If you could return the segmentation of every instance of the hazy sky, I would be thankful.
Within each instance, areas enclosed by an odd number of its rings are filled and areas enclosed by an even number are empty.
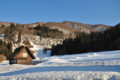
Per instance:
[[[0,21],[13,22],[22,23],[26,23],[43,22],[54,22],[71,21],[84,23],[91,24],[100,24],[115,25],[120,22],[120,0],[0,0]]]

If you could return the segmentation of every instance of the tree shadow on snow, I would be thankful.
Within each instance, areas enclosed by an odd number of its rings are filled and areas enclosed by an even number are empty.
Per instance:
[[[54,67],[56,66],[52,67],[53,66],[47,67],[34,67],[20,70],[16,71],[9,72],[5,73],[0,73],[0,76],[9,76],[23,74],[31,73],[40,72],[44,72],[59,71],[98,71],[111,72],[111,71],[114,72],[120,72],[120,65],[116,66],[60,66]]]

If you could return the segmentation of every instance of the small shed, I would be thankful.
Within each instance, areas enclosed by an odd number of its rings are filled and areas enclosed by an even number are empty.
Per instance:
[[[5,60],[6,60],[6,56],[3,55],[5,54],[0,54],[0,63]]]
[[[34,55],[31,50],[27,47],[23,46],[20,47],[15,49],[11,56],[9,58],[9,63],[12,64],[28,64],[26,65],[32,64],[32,59],[36,59]]]

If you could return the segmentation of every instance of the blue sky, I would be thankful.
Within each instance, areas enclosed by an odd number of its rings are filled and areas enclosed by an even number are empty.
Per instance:
[[[0,21],[13,22],[22,23],[26,23],[43,22],[54,22],[71,21],[84,23],[91,24],[99,24],[114,25],[118,24],[120,21],[120,0],[0,0]]]

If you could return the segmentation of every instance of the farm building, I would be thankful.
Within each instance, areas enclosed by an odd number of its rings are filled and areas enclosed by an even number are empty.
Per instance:
[[[31,50],[27,47],[23,46],[20,47],[15,49],[11,56],[9,58],[9,63],[12,64],[28,64],[26,65],[32,64],[32,59],[35,59],[35,57]]]
[[[5,54],[0,54],[0,63],[5,60],[6,60],[6,56],[3,55]]]

